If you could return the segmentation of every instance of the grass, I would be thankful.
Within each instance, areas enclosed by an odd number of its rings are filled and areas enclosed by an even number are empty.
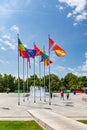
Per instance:
[[[34,121],[0,121],[0,130],[44,130]]]
[[[87,120],[77,120],[82,123],[87,124]]]

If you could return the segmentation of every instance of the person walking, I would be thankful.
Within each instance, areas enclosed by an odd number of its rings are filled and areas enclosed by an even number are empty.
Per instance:
[[[52,98],[52,92],[51,90],[50,94],[51,100]]]
[[[69,98],[69,92],[66,93],[67,101]]]
[[[60,94],[61,94],[61,99],[65,100],[64,99],[64,92],[62,90]]]

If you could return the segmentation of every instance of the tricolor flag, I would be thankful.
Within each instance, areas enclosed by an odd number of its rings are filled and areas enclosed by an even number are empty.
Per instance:
[[[56,55],[60,57],[62,57],[66,55],[65,49],[64,51],[59,45],[57,45],[50,37],[49,40],[49,49],[53,51],[55,51]]]
[[[28,58],[28,56],[26,52],[26,50],[23,44],[22,43],[18,37],[18,49],[19,53],[22,58]]]

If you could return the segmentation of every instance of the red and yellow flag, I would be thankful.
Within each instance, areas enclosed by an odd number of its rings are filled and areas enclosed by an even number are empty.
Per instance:
[[[46,59],[44,61],[44,66],[48,66],[52,63],[54,62],[50,61],[52,60]]]
[[[66,55],[66,53],[61,47],[56,44],[55,45],[53,48],[53,49],[55,52],[57,56],[62,57]]]
[[[49,39],[49,49],[55,51],[56,55],[60,57],[62,57],[66,55],[66,53],[64,49],[63,49],[58,45],[50,38]]]

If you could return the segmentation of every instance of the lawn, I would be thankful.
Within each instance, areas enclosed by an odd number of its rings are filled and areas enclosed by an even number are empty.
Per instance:
[[[87,124],[87,120],[77,120],[82,123]]]
[[[44,130],[34,121],[0,121],[0,130]]]

